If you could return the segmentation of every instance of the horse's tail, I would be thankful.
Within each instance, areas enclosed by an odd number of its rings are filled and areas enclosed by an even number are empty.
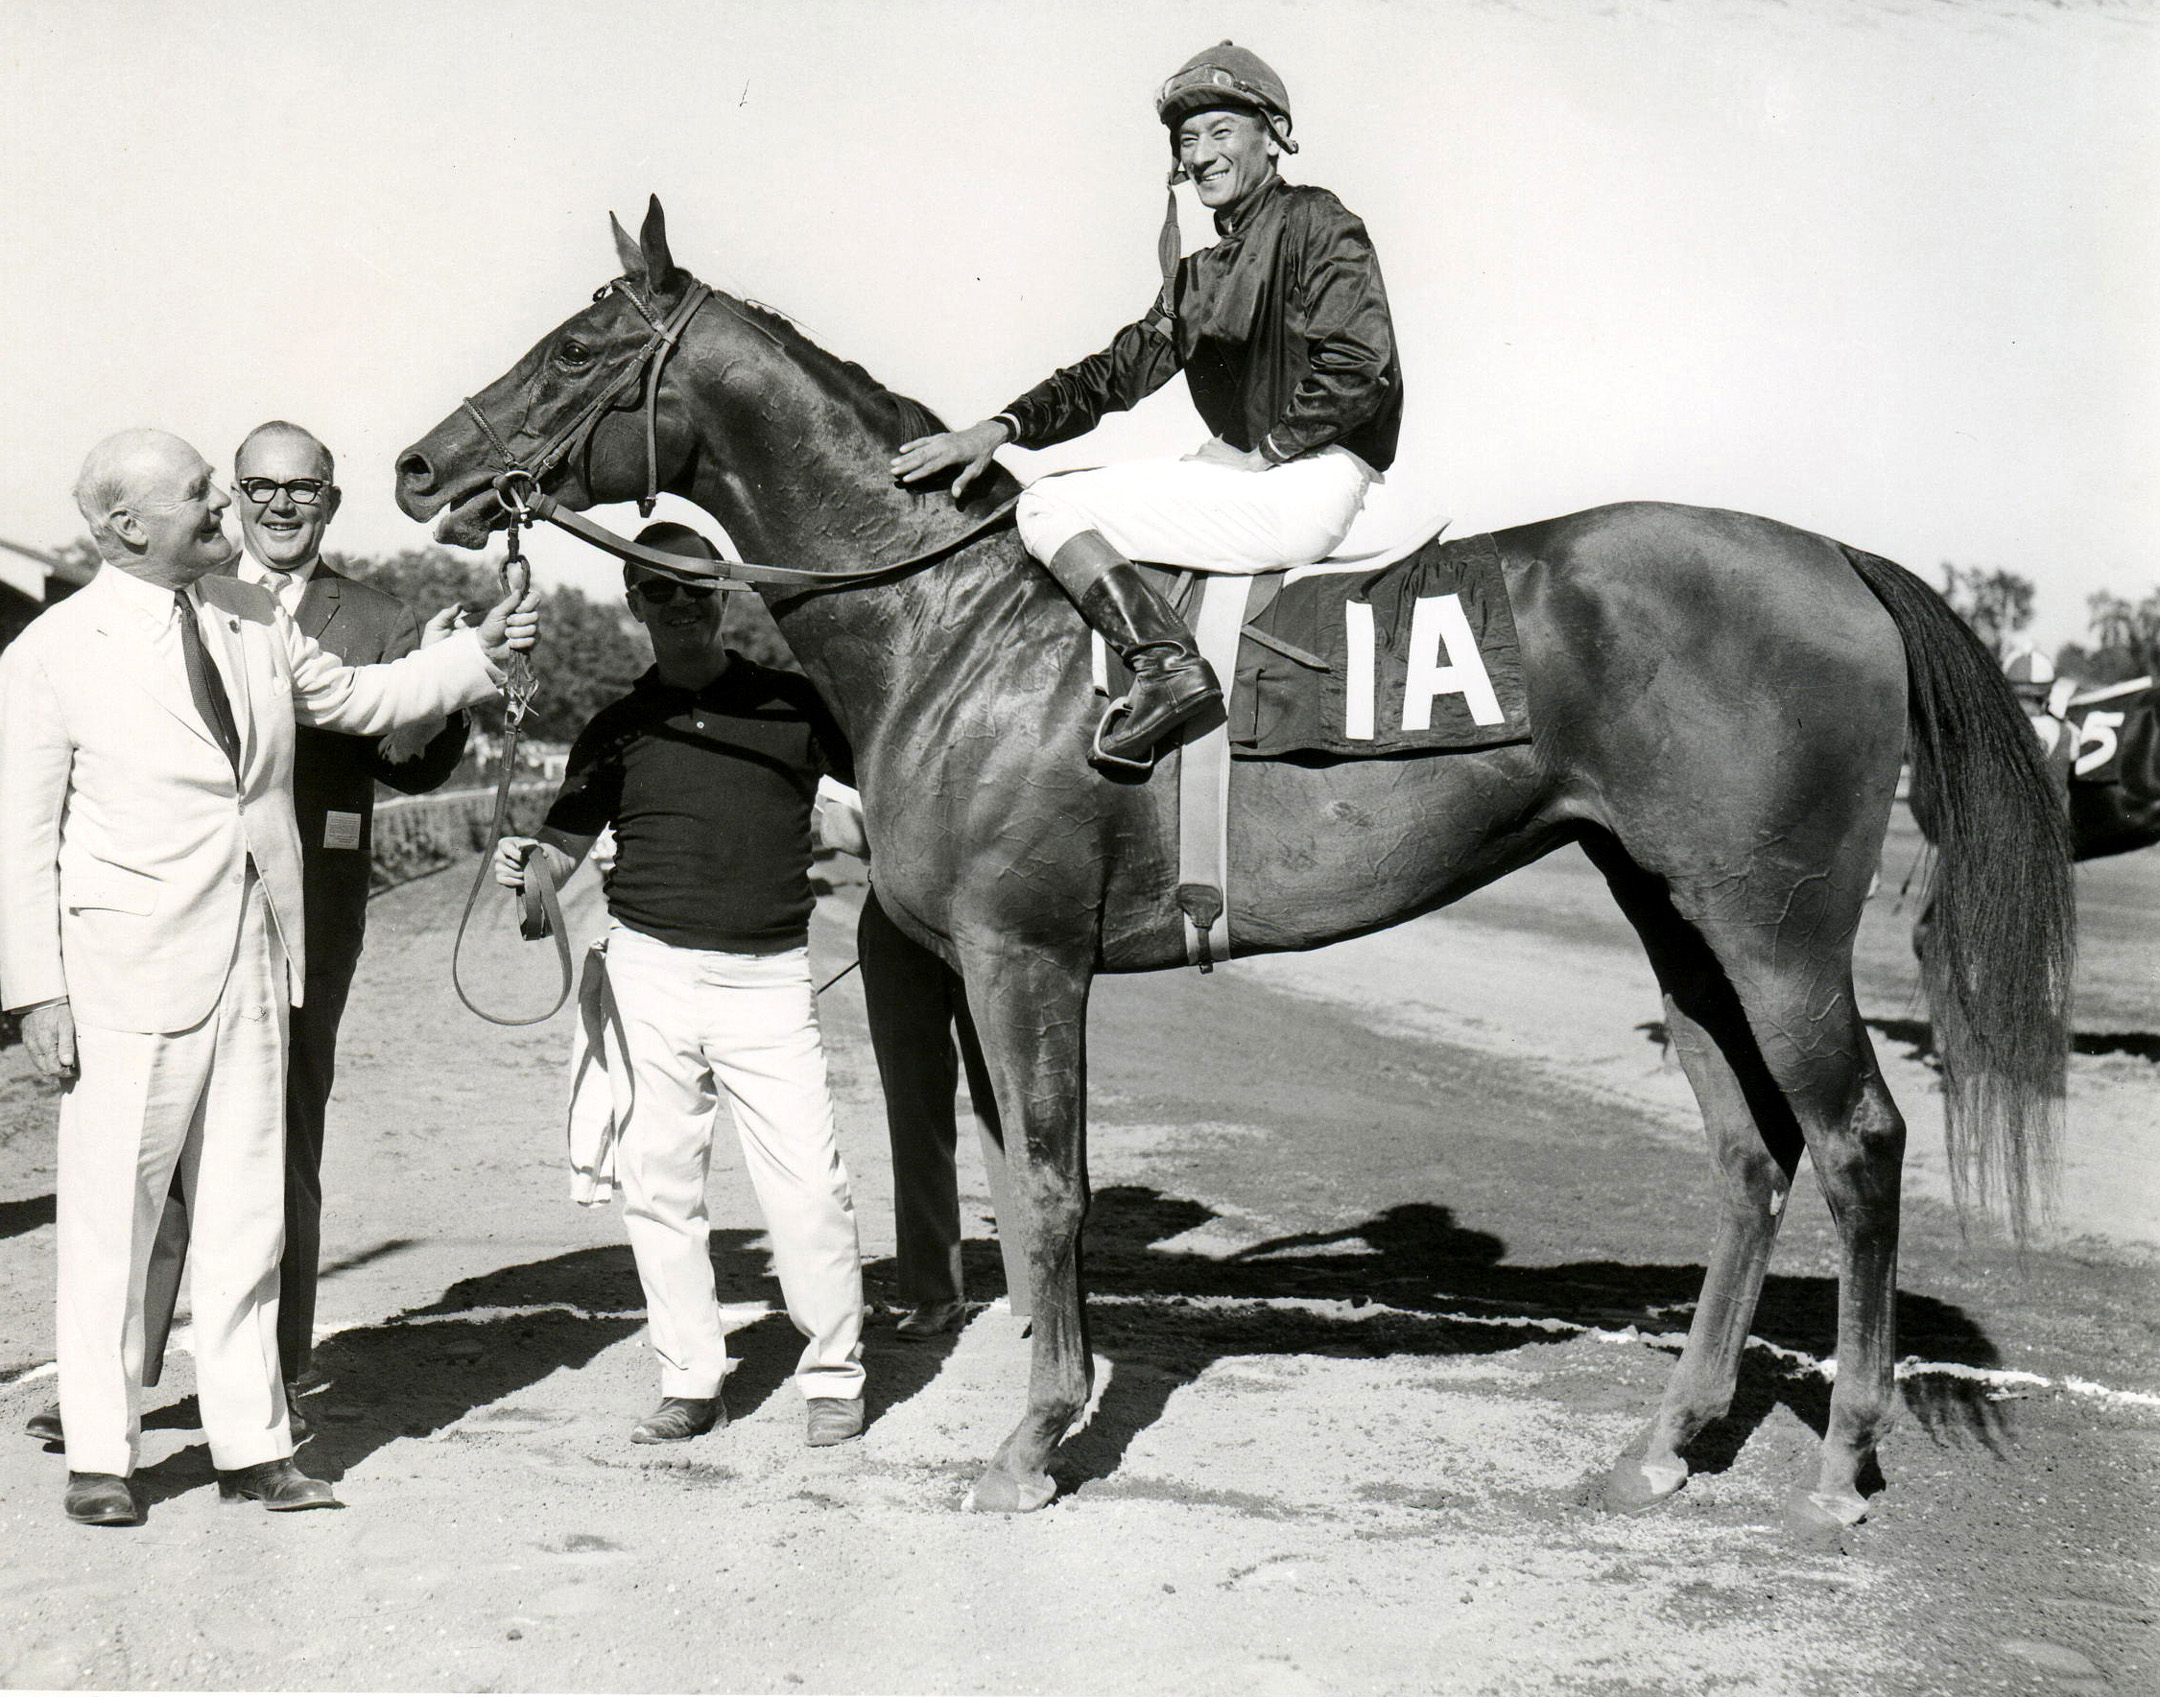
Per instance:
[[[1848,546],[1844,554],[1896,623],[1908,657],[1911,810],[1937,852],[1931,883],[1936,921],[1922,969],[1944,1078],[1948,1151],[1954,1196],[1960,1204],[1999,1202],[2021,1241],[2030,1219],[2049,1202],[2058,1161],[2070,1037],[2069,1006],[2075,950],[2075,910],[2068,814],[2023,710],[1990,652],[1939,595],[1909,570]]]

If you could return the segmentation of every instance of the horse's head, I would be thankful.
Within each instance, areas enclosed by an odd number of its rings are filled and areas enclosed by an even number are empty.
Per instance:
[[[503,376],[466,402],[397,459],[397,501],[407,516],[423,521],[442,513],[436,534],[443,542],[477,548],[509,515],[495,485],[505,473],[523,472],[568,508],[649,496],[668,485],[692,450],[692,436],[669,411],[658,377],[675,339],[706,293],[669,255],[663,210],[653,198],[637,241],[609,217],[625,274],[598,290],[591,304],[556,327]]]

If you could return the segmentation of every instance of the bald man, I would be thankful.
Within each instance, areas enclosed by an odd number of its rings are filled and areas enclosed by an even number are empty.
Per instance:
[[[372,820],[377,782],[409,795],[440,788],[461,760],[467,740],[464,714],[378,738],[305,725],[297,728],[292,767],[293,803],[301,844],[307,979],[288,1028],[285,1247],[280,1267],[279,1356],[289,1398],[310,1371],[321,1244],[321,1164],[339,1028],[364,941],[370,880]],[[244,554],[236,575],[268,590],[303,633],[351,666],[399,659],[420,645],[423,629],[415,611],[397,598],[338,572],[322,560],[323,539],[341,501],[332,452],[304,427],[277,419],[255,427],[236,452],[234,487]],[[171,1198],[150,1268],[146,1317],[146,1384],[157,1384],[190,1232],[183,1199]]]
[[[89,586],[44,612],[0,655],[0,1005],[22,1012],[24,1043],[38,1071],[65,1084],[58,1139],[58,1362],[68,1468],[64,1512],[89,1525],[132,1525],[143,1518],[130,1481],[139,1454],[145,1272],[162,1207],[177,1171],[195,1228],[189,1273],[200,1413],[223,1497],[283,1510],[332,1505],[332,1491],[295,1468],[276,1339],[284,1209],[283,1090],[288,1012],[307,984],[299,837],[290,778],[298,723],[371,736],[438,718],[499,693],[500,665],[537,635],[536,600],[505,598],[476,629],[457,631],[393,664],[349,668],[301,632],[268,591],[222,574],[235,553],[222,525],[229,500],[191,446],[160,430],[109,437],[87,456],[75,495],[105,563]]]

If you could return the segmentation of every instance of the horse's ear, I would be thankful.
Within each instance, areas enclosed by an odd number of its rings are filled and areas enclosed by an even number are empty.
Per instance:
[[[676,270],[668,245],[664,212],[657,195],[649,196],[648,209],[641,229],[640,246],[644,273],[655,288],[666,288]]]
[[[643,252],[637,242],[633,241],[616,216],[610,212],[611,230],[625,277],[642,280],[646,274],[646,265]]]

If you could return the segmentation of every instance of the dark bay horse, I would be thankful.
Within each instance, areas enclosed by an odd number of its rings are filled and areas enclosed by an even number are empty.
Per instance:
[[[1707,1123],[1723,1212],[1690,1333],[1658,1411],[1606,1475],[1607,1502],[1639,1508],[1681,1487],[1690,1440],[1727,1409],[1786,1195],[1802,1151],[1811,1155],[1841,1241],[1835,1382],[1818,1466],[1792,1495],[1797,1525],[1848,1525],[1865,1514],[1861,1474],[1895,1409],[1893,1310],[1903,1128],[1855,1006],[1851,950],[1904,759],[1912,761],[1914,808],[1937,848],[1941,940],[1928,969],[1955,1171],[2020,1224],[2043,1188],[2063,1098],[2073,921],[2063,817],[2017,703],[1989,656],[1931,589],[1893,563],[1759,517],[1629,503],[1499,533],[1524,662],[1535,740],[1489,752],[1325,763],[1239,763],[1232,784],[1233,948],[1242,954],[1316,947],[1422,915],[1571,841],[1583,844],[1640,934],[1664,991],[1666,1018]],[[896,487],[886,469],[896,445],[936,422],[765,309],[701,287],[673,262],[656,202],[637,242],[615,229],[625,273],[399,459],[398,501],[448,542],[477,548],[507,516],[491,481],[511,463],[533,470],[565,509],[629,499],[648,481],[710,512],[749,560],[843,573],[951,547],[925,568],[838,589],[763,591],[796,654],[853,738],[881,902],[902,926],[959,967],[994,1075],[1031,1262],[1036,1318],[1027,1411],[971,1491],[975,1507],[1031,1510],[1055,1494],[1046,1468],[1091,1388],[1078,1246],[1085,1207],[1086,1023],[1092,976],[1184,965],[1172,784],[1108,779],[1086,763],[1097,706],[1080,617],[1007,526],[981,525],[1013,482],[950,499]]]

